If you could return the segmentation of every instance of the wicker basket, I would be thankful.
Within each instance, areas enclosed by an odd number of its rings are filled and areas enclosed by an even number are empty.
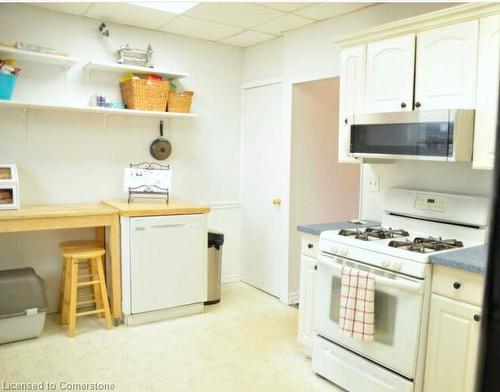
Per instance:
[[[170,88],[170,81],[158,81],[143,79],[133,79],[120,83],[120,88],[124,104],[127,109],[131,109],[163,112],[166,111]]]
[[[194,93],[191,91],[185,91],[182,93],[178,93],[174,90],[171,90],[169,94],[168,105],[168,111],[171,112],[189,113],[191,105],[192,99]]]

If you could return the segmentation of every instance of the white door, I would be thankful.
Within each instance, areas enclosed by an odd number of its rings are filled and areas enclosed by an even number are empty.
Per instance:
[[[422,32],[417,34],[417,57],[415,91],[415,108],[425,110],[429,109],[474,108],[476,84],[477,58],[478,24],[477,19],[437,29]]]
[[[388,39],[370,43],[367,46],[366,98],[366,112],[371,113],[387,112],[408,111],[412,110],[414,75],[415,43],[415,38],[414,34],[408,34]]]
[[[315,277],[314,298],[314,329],[317,334],[380,364],[394,371],[411,379],[415,378],[423,304],[423,281],[399,275],[387,275],[386,271],[339,257],[319,255]],[[341,273],[343,265],[364,270],[373,274],[375,281],[375,337],[373,341],[365,341],[344,335],[339,327],[341,291]]]
[[[243,209],[242,226],[243,246],[242,280],[272,295],[279,297],[286,288],[288,279],[286,253],[288,230],[283,206],[286,202],[283,191],[287,175],[285,175],[285,142],[282,112],[283,93],[281,83],[243,90],[243,134],[242,157],[242,177],[241,182]]]
[[[473,156],[473,167],[477,169],[492,169],[494,165],[496,128],[498,104],[499,66],[500,40],[500,14],[480,19],[479,27],[478,71],[477,76],[476,108],[475,117],[474,151]]]
[[[203,302],[206,297],[207,230],[205,215],[183,215],[159,217],[131,218],[130,227],[130,268],[131,310],[132,314],[164,309]]]
[[[299,340],[303,345],[305,349],[305,353],[310,356],[311,355],[313,332],[313,317],[314,295],[314,281],[315,275],[316,259],[311,257],[302,255],[301,258],[300,284],[299,315]]]
[[[339,105],[339,132],[338,155],[338,161],[346,163],[360,163],[361,160],[349,156],[350,148],[350,127],[353,115],[364,113],[366,62],[366,45],[361,45],[341,50]]]
[[[463,392],[473,392],[475,379],[480,332],[480,307],[460,302],[433,294],[431,301],[430,319],[428,337],[426,365],[424,385],[425,392],[440,392],[444,391]]]

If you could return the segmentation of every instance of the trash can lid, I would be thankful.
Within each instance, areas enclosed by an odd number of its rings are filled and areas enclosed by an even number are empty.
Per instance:
[[[209,230],[208,233],[208,247],[215,246],[222,246],[224,242],[224,234],[220,232],[213,230]]]
[[[43,312],[47,310],[47,306],[44,289],[43,281],[35,272],[33,268],[25,268],[21,269],[13,269],[0,271],[0,318],[12,317],[26,314],[26,310],[36,308],[39,312]]]

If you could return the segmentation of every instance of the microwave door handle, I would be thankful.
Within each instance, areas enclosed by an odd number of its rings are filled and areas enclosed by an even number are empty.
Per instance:
[[[385,277],[372,273],[369,274],[374,278],[375,282],[375,286],[380,285],[384,286],[403,290],[420,294],[422,293],[422,288],[423,282],[414,282],[409,280],[403,279],[392,279]],[[320,256],[317,263],[328,269],[334,269],[337,275],[341,277],[342,265],[337,263],[333,261],[324,261],[324,256]]]

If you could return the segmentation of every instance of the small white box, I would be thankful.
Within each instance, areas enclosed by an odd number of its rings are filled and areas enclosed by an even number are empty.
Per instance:
[[[19,200],[19,186],[17,166],[14,164],[0,164],[0,210],[17,209],[20,207]]]

